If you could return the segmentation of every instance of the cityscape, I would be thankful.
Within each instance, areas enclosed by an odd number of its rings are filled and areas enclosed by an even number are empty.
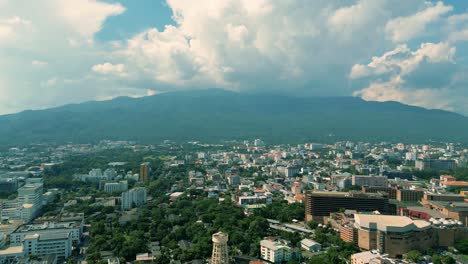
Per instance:
[[[468,0],[0,0],[0,264],[468,264]]]
[[[271,263],[423,263],[466,263],[468,250],[468,208],[466,198],[468,191],[468,149],[464,145],[449,143],[411,144],[382,142],[372,143],[346,141],[333,143],[307,143],[295,145],[271,145],[259,139],[210,144],[196,141],[178,143],[167,140],[160,144],[148,145],[127,141],[102,141],[96,144],[32,144],[28,146],[3,148],[0,155],[1,237],[0,263]]]

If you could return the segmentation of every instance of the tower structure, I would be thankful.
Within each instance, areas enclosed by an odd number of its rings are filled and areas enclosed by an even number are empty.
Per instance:
[[[211,264],[227,264],[229,263],[228,250],[227,241],[228,243],[228,235],[224,233],[220,232],[219,232],[212,235],[213,249],[212,253]]]

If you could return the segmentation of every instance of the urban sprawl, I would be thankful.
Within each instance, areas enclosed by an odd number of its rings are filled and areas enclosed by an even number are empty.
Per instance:
[[[104,141],[94,144],[35,144],[0,149],[0,264],[19,263],[53,264],[58,263],[210,263],[214,264],[237,263],[345,263],[349,264],[386,263],[468,263],[468,146],[455,143],[432,142],[425,144],[338,142],[332,144],[310,143],[295,145],[273,145],[257,140],[227,141],[217,144],[198,142],[175,143],[167,140],[160,144],[147,145],[126,141]]]

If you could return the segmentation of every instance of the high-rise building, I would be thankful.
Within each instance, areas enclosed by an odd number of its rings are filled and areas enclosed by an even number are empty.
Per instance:
[[[126,181],[119,181],[121,182],[117,182],[105,183],[104,187],[104,191],[110,193],[124,191],[128,190],[128,182]]]
[[[141,205],[146,203],[147,197],[146,188],[142,187],[136,187],[132,189],[121,194],[121,209],[124,210],[128,210],[135,206],[136,207],[141,206]]]
[[[149,180],[150,167],[150,163],[149,162],[145,162],[140,165],[140,170],[139,181],[144,182],[148,182]]]
[[[43,184],[41,183],[37,183],[33,184],[27,184],[22,187],[18,189],[18,196],[17,200],[18,202],[18,206],[22,208],[21,213],[21,218],[26,222],[31,221],[37,214],[41,208],[42,204]]]
[[[365,212],[378,211],[384,214],[391,214],[396,212],[392,212],[391,207],[389,203],[388,198],[378,193],[374,194],[372,193],[350,192],[307,192],[305,200],[305,207],[306,221],[310,221],[313,220],[319,223],[324,223],[325,218],[329,217],[331,213],[346,209],[355,210],[359,212]]]
[[[229,263],[228,250],[227,241],[228,243],[228,234],[222,233],[223,232],[219,232],[212,235],[213,248],[212,253],[211,264],[227,264]]]

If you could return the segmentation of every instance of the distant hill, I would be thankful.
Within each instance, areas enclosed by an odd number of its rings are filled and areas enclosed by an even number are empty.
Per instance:
[[[135,140],[143,142],[159,142],[165,139],[180,141],[185,140],[201,140],[214,142],[225,139],[246,139],[261,138],[270,143],[294,143],[308,141],[332,141],[341,140],[423,142],[429,140],[438,140],[468,142],[468,118],[451,112],[414,107],[395,102],[369,102],[353,97],[313,98],[263,94],[246,94],[215,90],[166,93],[138,99],[123,97],[108,101],[96,101],[44,110],[26,111],[15,114],[0,116],[0,144],[9,144],[40,142],[91,142],[103,139],[118,139]]]

